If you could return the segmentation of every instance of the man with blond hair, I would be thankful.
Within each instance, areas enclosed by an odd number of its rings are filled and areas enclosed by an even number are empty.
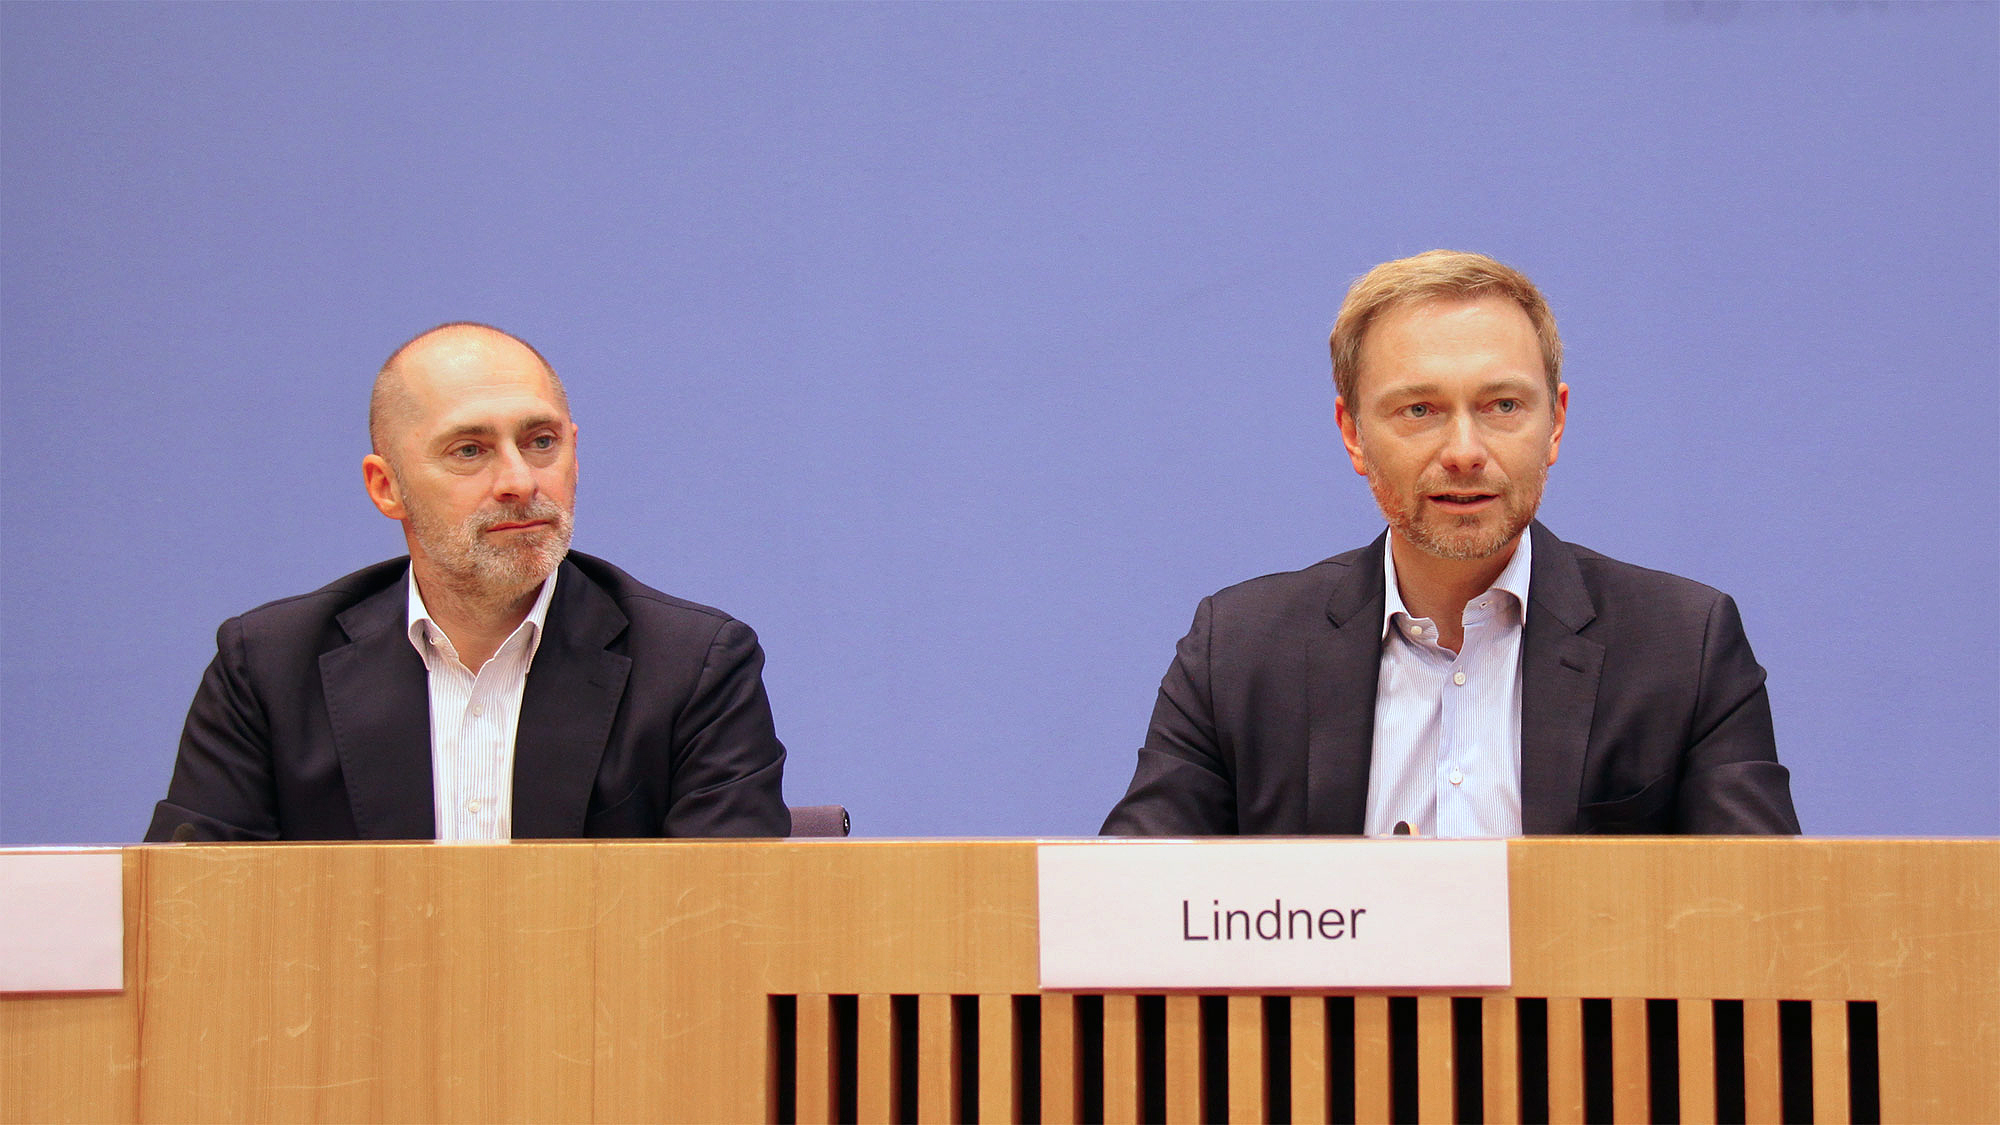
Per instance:
[[[371,452],[362,460],[364,483],[375,508],[401,524],[409,555],[358,571],[315,592],[271,603],[225,622],[184,727],[173,778],[147,833],[147,840],[403,839],[480,840],[539,837],[784,836],[791,826],[780,788],[785,751],[774,734],[756,635],[726,614],[654,591],[607,562],[569,549],[577,478],[576,428],[560,378],[526,342],[486,325],[453,322],[420,335],[397,350],[378,373],[370,403]]]
[[[1302,570],[1257,578],[1204,598],[1164,680],[1132,783],[1102,828],[1112,835],[1346,834],[1476,837],[1577,833],[1798,833],[1786,769],[1777,762],[1766,685],[1730,597],[1689,580],[1620,562],[1558,539],[1534,519],[1564,432],[1569,389],[1561,380],[1562,345],[1548,304],[1525,275],[1480,254],[1435,251],[1377,266],[1350,288],[1331,337],[1337,424],[1353,467],[1366,481],[1389,526],[1373,543]]]

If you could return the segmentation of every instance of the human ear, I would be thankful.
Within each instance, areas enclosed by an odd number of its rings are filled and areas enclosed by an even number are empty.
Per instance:
[[[371,501],[384,516],[400,521],[405,518],[406,513],[397,483],[386,459],[378,454],[372,453],[364,457],[362,464],[365,487]]]
[[[1366,476],[1367,469],[1360,442],[1357,420],[1349,408],[1345,398],[1341,396],[1336,398],[1336,418],[1341,434],[1343,443],[1348,453],[1353,469],[1357,474]]]
[[[1546,464],[1551,467],[1556,463],[1561,439],[1565,428],[1568,391],[1569,387],[1565,384],[1558,384],[1552,403],[1553,423]]]

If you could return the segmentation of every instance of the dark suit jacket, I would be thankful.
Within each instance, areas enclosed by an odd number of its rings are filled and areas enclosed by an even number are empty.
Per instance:
[[[1524,833],[1798,833],[1786,769],[1777,762],[1764,670],[1756,663],[1731,598],[1696,582],[1622,563],[1561,541],[1536,522],[1522,646],[1521,794]],[[1101,829],[1114,835],[1359,834],[1364,827],[1383,624],[1385,537],[1299,572],[1266,576],[1224,590],[1203,601],[1162,685],[1134,780]]]
[[[787,835],[790,821],[779,790],[785,751],[776,737],[761,677],[763,654],[751,629],[716,610],[663,595],[599,559],[573,552],[564,561],[525,688],[516,736],[512,819],[515,838]],[[427,671],[407,637],[406,558],[360,570],[310,594],[270,603],[221,625],[217,651],[189,710],[167,799],[158,804],[146,839],[167,840],[184,823],[202,840],[435,839]]]

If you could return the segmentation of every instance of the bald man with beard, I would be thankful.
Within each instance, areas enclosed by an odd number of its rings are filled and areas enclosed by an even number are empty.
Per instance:
[[[560,378],[528,343],[484,324],[450,323],[401,346],[378,373],[370,403],[371,452],[363,459],[364,486],[378,510],[401,524],[409,555],[360,570],[312,593],[271,603],[225,622],[184,727],[173,777],[148,829],[147,840],[279,840],[785,836],[791,827],[780,789],[785,750],[776,736],[761,676],[763,656],[753,631],[720,611],[661,594],[600,559],[569,550],[577,479],[576,428]]]

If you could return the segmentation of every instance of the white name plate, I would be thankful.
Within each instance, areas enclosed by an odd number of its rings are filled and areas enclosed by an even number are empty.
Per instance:
[[[117,991],[123,988],[123,939],[122,854],[117,848],[91,851],[23,850],[0,853],[0,992],[79,991]]]
[[[1512,982],[1506,842],[1499,840],[1092,841],[1039,846],[1040,982],[1044,989],[1341,988],[1505,988]]]

